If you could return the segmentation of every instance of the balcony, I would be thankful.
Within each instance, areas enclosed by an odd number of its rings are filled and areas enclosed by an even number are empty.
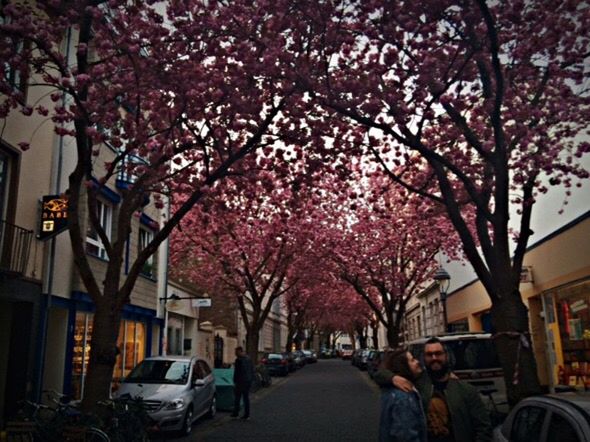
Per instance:
[[[0,220],[0,272],[11,274],[17,276],[23,275],[27,267],[33,234],[34,232],[15,225],[5,221]]]

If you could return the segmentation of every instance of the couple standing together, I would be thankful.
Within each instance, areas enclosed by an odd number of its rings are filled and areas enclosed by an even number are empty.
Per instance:
[[[380,442],[485,442],[493,440],[489,415],[477,390],[469,384],[458,379],[450,372],[447,351],[439,338],[431,338],[424,345],[424,358],[425,372],[417,359],[408,350],[397,350],[386,355],[382,367],[375,375],[376,382],[386,390],[382,394],[379,438]]]

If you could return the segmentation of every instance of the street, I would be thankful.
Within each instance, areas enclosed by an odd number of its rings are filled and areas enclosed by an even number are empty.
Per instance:
[[[335,360],[321,360],[291,374],[286,378],[273,378],[273,385],[269,388],[260,390],[252,397],[251,416],[250,421],[244,421],[231,419],[228,412],[219,412],[213,421],[202,419],[197,422],[190,437],[173,440],[184,441],[226,442],[235,441],[323,441],[376,441],[378,436],[379,402],[379,392],[366,373],[360,371],[348,361]]]

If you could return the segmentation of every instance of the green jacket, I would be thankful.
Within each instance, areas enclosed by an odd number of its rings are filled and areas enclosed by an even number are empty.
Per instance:
[[[455,442],[488,442],[492,440],[492,429],[488,412],[477,390],[468,383],[458,380],[450,379],[445,390],[445,395],[451,418]],[[428,375],[424,373],[416,382],[416,387],[422,398],[424,409],[428,411],[428,406],[433,394],[433,385]],[[382,387],[391,387],[394,373],[384,368],[375,373],[374,380]]]

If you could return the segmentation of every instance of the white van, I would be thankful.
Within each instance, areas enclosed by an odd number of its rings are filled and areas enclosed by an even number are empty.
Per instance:
[[[503,375],[491,333],[452,333],[444,335],[437,336],[444,344],[448,352],[451,370],[461,379],[467,381],[481,392],[492,392],[493,399],[501,411],[508,411],[506,389]],[[424,344],[431,336],[408,342],[408,348],[415,357],[424,363],[423,358]]]

